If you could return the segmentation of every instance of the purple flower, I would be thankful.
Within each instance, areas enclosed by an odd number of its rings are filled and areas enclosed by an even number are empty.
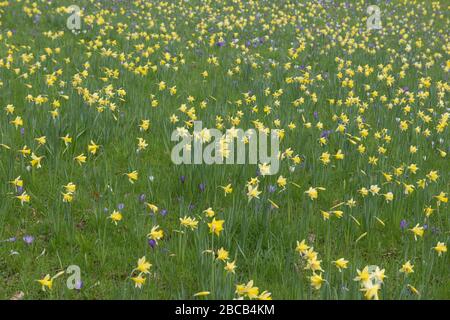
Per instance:
[[[224,41],[220,41],[215,44],[219,47],[223,47],[225,44],[225,42]]]
[[[274,185],[269,185],[268,189],[269,193],[272,193],[276,191],[276,186]]]
[[[23,192],[23,187],[22,186],[18,186],[17,189],[18,194],[21,195]]]
[[[168,211],[166,210],[168,209],[162,209],[160,213],[162,216],[166,216]]]
[[[123,203],[119,203],[121,204],[118,204],[118,210],[120,211],[124,209],[125,205]]]
[[[4,240],[0,240],[0,244],[2,242],[15,242],[16,241],[16,237],[12,237]]]
[[[180,176],[180,182],[183,183],[185,182],[185,176]]]
[[[25,131],[26,130],[22,127],[20,130],[21,135],[24,135]]]
[[[77,280],[75,283],[75,287],[73,287],[77,290],[81,290],[82,286],[83,288],[83,284],[82,280]]]
[[[139,201],[144,202],[145,200],[145,194],[141,194],[139,197]]]
[[[200,183],[199,186],[199,188],[201,192],[204,192],[206,187],[205,183]]]
[[[155,248],[156,244],[157,244],[155,240],[153,239],[149,239],[148,241],[148,245],[149,244],[151,248]]]
[[[400,225],[400,227],[402,230],[407,228],[408,224],[406,220],[402,219],[404,220],[401,220]]]
[[[323,138],[329,139],[328,138],[331,133],[331,130],[326,130],[322,132],[320,137]]]
[[[318,119],[318,112],[316,111],[314,111],[313,115],[316,120]]]
[[[27,235],[23,237],[23,241],[27,244],[29,245],[33,243],[34,239],[34,237],[30,235]]]
[[[189,210],[192,211],[195,207],[195,205],[191,203],[189,205]]]

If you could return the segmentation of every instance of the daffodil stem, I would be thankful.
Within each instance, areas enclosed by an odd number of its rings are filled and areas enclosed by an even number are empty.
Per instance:
[[[214,261],[215,263],[214,254],[214,233],[215,232],[211,233],[212,241],[212,247],[211,249],[213,253],[212,257],[212,268],[211,272],[212,276],[212,282],[211,280],[212,286],[212,292],[214,296],[215,294],[215,266]],[[216,298],[215,296],[212,297]]]

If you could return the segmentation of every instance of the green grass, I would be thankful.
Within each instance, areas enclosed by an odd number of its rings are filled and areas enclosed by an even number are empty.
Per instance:
[[[364,299],[359,283],[353,280],[366,265],[378,265],[387,275],[379,293],[381,299],[450,299],[449,254],[438,255],[434,248],[438,242],[449,243],[449,203],[437,203],[436,195],[449,192],[449,129],[437,130],[438,121],[448,122],[449,61],[448,4],[444,1],[353,1],[307,2],[291,1],[11,1],[0,1],[0,143],[10,148],[0,147],[0,241],[16,236],[16,241],[0,242],[0,298],[7,299],[22,291],[25,299],[192,299],[197,292],[210,291],[209,299],[235,299],[236,285],[253,280],[259,291],[270,290],[274,299]],[[284,158],[278,175],[259,177],[260,199],[248,200],[246,182],[256,176],[257,165],[174,165],[171,161],[171,132],[192,119],[178,110],[182,104],[193,109],[205,128],[217,126],[216,116],[222,117],[224,129],[232,127],[231,117],[240,117],[239,129],[253,129],[255,119],[273,130],[277,119],[285,132],[280,151],[290,148],[303,160],[299,166]],[[326,281],[318,291],[310,287],[311,270],[304,270],[306,260],[295,251],[296,242],[304,239],[318,254]],[[66,286],[67,273],[54,280],[52,290],[42,291],[38,279],[66,270],[69,265],[79,265],[84,288],[70,291]],[[83,9],[82,33],[75,35],[66,28],[67,13],[60,9],[75,3]],[[153,265],[142,288],[135,288],[130,275],[142,255]],[[366,32],[366,7],[376,3],[381,9],[382,30]],[[218,219],[225,220],[223,232],[217,237],[210,234],[204,210],[212,206]],[[224,247],[237,265],[235,274],[225,272],[223,261],[214,260],[210,251]],[[352,198],[356,201],[356,207],[340,206],[344,217],[324,220],[320,212]],[[89,104],[79,87],[114,103],[117,109],[98,112],[99,100]],[[21,205],[11,181],[20,175],[31,201]],[[17,152],[26,145],[38,156],[44,156],[41,168],[29,168],[31,158]],[[147,235],[155,224],[164,229],[164,236],[153,249],[148,243]],[[72,203],[62,202],[63,186],[72,181],[77,187]],[[346,157],[324,165],[319,158],[324,151],[334,155],[340,148]],[[197,230],[182,228],[178,219],[185,216],[195,217],[199,222]],[[122,203],[123,220],[116,225],[107,217]],[[310,186],[327,188],[313,201],[304,193]],[[358,190],[378,184],[379,194],[362,197]],[[268,192],[280,175],[287,178],[287,187]],[[410,227],[427,225],[424,235],[415,241]],[[382,173],[391,173],[402,165],[405,171],[388,183]],[[339,272],[332,262],[343,257],[349,261],[348,268]],[[415,271],[407,276],[398,271],[410,259]],[[61,69],[54,86],[46,84],[46,75]],[[24,120],[23,134],[10,123],[18,115]],[[52,100],[60,101],[59,117],[51,119]],[[340,115],[348,117],[345,134],[337,131]],[[139,179],[132,185],[124,174],[137,169]],[[149,147],[137,153],[137,137],[144,137]],[[101,146],[96,155],[87,153],[91,139]],[[26,99],[27,95],[48,97],[42,105]],[[318,140],[324,130],[332,130],[324,147]],[[117,79],[105,76],[104,68],[120,71]],[[151,120],[149,130],[141,133],[139,126],[143,119]],[[157,205],[159,212],[151,215],[144,201]],[[83,152],[88,161],[81,166],[73,159]],[[440,175],[435,183],[425,176],[434,169]],[[73,84],[74,75],[87,71],[80,84]],[[226,197],[221,187],[231,183],[234,191]],[[404,184],[413,184],[416,190],[408,195],[404,194]],[[74,140],[66,147],[60,138],[68,133]],[[47,143],[39,147],[34,138],[46,135]],[[392,87],[377,75],[394,76]],[[345,105],[351,91],[360,101]],[[165,51],[177,58],[166,67]],[[393,192],[394,201],[387,203],[381,194]],[[16,108],[13,116],[2,109],[11,103]],[[406,168],[413,163],[420,167],[415,175]],[[429,218],[422,210],[429,205],[435,210]],[[358,66],[374,69],[369,75],[358,71]],[[113,97],[106,96],[104,88],[112,84]],[[400,121],[409,121],[408,130],[399,130]],[[35,238],[31,245],[21,239],[27,234]],[[148,65],[148,72],[140,75],[136,68]],[[345,78],[353,80],[352,89],[342,84]],[[418,186],[418,179],[428,179],[425,189]],[[157,90],[161,80],[168,85],[164,91]],[[180,119],[175,125],[169,121],[173,113]],[[368,163],[371,156],[379,158],[376,166]],[[121,100],[117,93],[119,87],[127,92]],[[53,39],[44,34],[64,32]],[[408,227],[401,230],[400,221],[407,220]],[[293,102],[302,97],[305,103],[296,106]],[[289,52],[303,46],[296,57]],[[408,285],[415,287],[421,294],[413,294]],[[358,145],[365,145],[365,153],[358,152]],[[159,106],[151,107],[151,94]],[[257,99],[246,101],[246,92]],[[418,151],[411,154],[409,146],[416,146]],[[173,96],[168,89],[175,86],[177,92]],[[278,90],[284,91],[278,98],[272,94]],[[217,66],[207,60],[216,56]],[[264,113],[264,106],[272,107],[269,114]],[[353,145],[349,136],[361,140]],[[217,46],[222,36],[225,46]],[[380,145],[388,150],[380,155]],[[32,53],[28,62],[21,58]],[[422,85],[429,76],[430,86]],[[98,24],[100,15],[106,23]],[[280,207],[273,208],[269,199]]]

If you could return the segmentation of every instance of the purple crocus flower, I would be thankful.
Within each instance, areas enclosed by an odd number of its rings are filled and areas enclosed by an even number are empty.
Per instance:
[[[118,210],[120,211],[124,209],[125,205],[123,203],[119,203],[121,204],[118,204]]]
[[[151,248],[155,248],[156,244],[157,244],[155,240],[153,239],[149,239],[148,241],[148,245],[149,244]]]
[[[225,44],[225,42],[224,41],[220,41],[215,44],[219,47],[223,47]]]
[[[168,209],[162,209],[160,213],[162,216],[166,216],[168,211],[166,210]]]
[[[26,235],[23,237],[23,241],[27,244],[29,245],[33,243],[34,239],[34,237],[30,235]]]
[[[141,194],[139,197],[139,201],[142,202],[146,201],[145,200],[145,194]]]
[[[199,188],[201,192],[204,192],[206,187],[205,183],[200,183],[199,186]]]
[[[75,284],[75,287],[73,287],[77,290],[81,290],[82,286],[83,288],[83,284],[82,280],[77,280]]]
[[[402,219],[404,220],[401,220],[400,225],[400,227],[402,230],[407,228],[408,224],[406,220]]]
[[[185,176],[180,176],[180,182],[183,183],[185,182]]]
[[[316,120],[318,119],[318,112],[316,111],[314,111],[313,115]]]
[[[23,192],[23,187],[22,186],[18,186],[17,188],[17,192],[20,196]]]
[[[26,130],[22,127],[20,130],[21,135],[24,135],[25,131]]]
[[[276,186],[274,185],[269,185],[268,188],[269,193],[272,193],[276,191]]]
[[[320,137],[322,138],[323,137],[327,139],[328,139],[329,135],[331,134],[331,130],[326,130],[322,132]]]

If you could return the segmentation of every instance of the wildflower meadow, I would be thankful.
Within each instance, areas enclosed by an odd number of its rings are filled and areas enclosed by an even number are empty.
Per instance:
[[[442,0],[313,0],[309,1],[271,0],[0,0],[0,299],[226,299],[262,300],[345,299],[450,299],[450,262],[447,250],[450,238],[449,197],[450,142],[449,138],[450,2]]]

